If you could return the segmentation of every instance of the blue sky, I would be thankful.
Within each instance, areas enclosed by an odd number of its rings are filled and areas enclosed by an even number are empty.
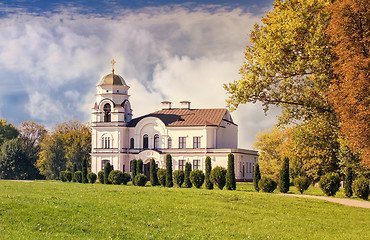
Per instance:
[[[248,43],[250,32],[254,24],[259,22],[264,13],[272,8],[272,0],[226,1],[64,1],[17,0],[7,1],[1,0],[0,8],[0,117],[16,125],[29,120],[45,124],[48,127],[72,118],[88,122],[95,98],[95,86],[103,76],[109,73],[111,68],[110,62],[113,57],[116,61],[116,72],[122,76],[130,87],[131,102],[135,117],[161,109],[160,101],[171,100],[176,108],[181,100],[192,101],[192,108],[216,108],[225,107],[226,95],[222,85],[239,79],[238,71],[243,62],[243,51]],[[256,133],[272,126],[276,121],[277,109],[273,110],[265,116],[261,106],[257,104],[245,104],[231,114],[239,127],[239,147],[250,148],[255,139]]]

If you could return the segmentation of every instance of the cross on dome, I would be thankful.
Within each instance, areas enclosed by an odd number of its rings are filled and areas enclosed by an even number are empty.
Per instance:
[[[114,65],[116,62],[113,58],[111,62],[110,62],[112,65],[112,73],[114,76]]]

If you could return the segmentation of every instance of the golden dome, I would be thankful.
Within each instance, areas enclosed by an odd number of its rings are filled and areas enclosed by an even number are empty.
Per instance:
[[[111,73],[103,77],[99,83],[97,84],[100,85],[123,85],[127,86],[124,79],[119,75]]]

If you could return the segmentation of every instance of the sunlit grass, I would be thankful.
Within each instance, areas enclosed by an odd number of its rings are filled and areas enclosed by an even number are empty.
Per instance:
[[[370,210],[345,206],[320,200],[285,197],[272,194],[254,192],[252,184],[238,184],[238,191],[151,187],[119,186],[96,184],[87,184],[52,182],[48,181],[24,182],[6,181],[2,180],[0,184],[0,239],[162,239],[268,239],[363,239],[370,234],[369,222]]]

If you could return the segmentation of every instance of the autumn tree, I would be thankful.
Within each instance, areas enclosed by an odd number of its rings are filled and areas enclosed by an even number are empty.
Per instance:
[[[18,138],[19,133],[16,127],[15,128],[12,124],[8,124],[6,120],[5,119],[1,119],[0,122],[0,147],[4,141],[16,138],[17,136]]]
[[[370,2],[367,0],[337,0],[330,6],[331,18],[328,30],[336,59],[336,61],[333,65],[334,72],[336,75],[332,82],[329,92],[330,99],[334,104],[336,113],[340,116],[341,127],[341,131],[345,136],[349,146],[353,152],[360,154],[364,165],[370,166],[370,61]]]

